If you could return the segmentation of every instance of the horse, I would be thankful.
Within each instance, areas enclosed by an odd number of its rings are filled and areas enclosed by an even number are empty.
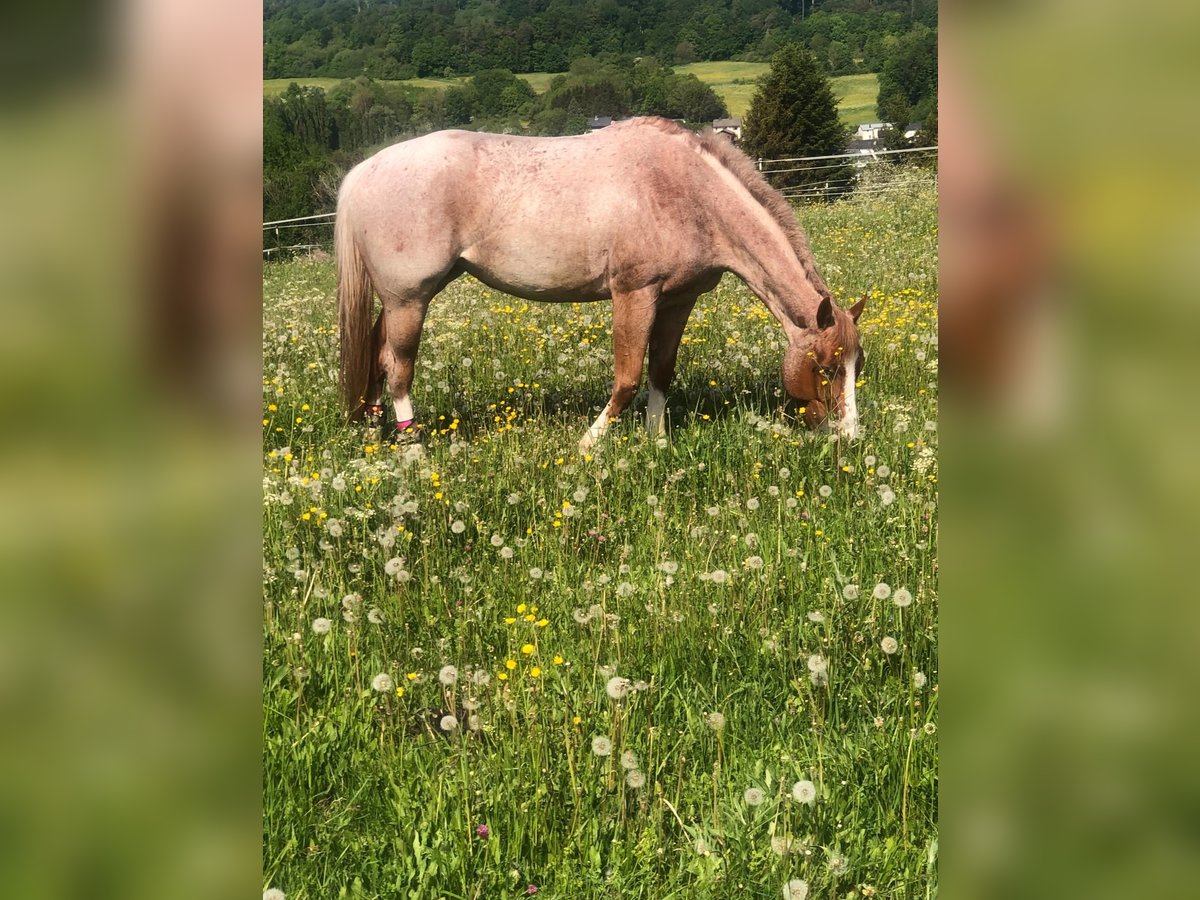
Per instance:
[[[857,325],[866,297],[847,310],[839,308],[817,270],[805,236],[786,200],[767,184],[750,159],[725,138],[709,131],[698,134],[663,118],[633,118],[581,136],[530,137],[451,130],[437,132],[387,147],[350,170],[339,191],[335,226],[341,394],[351,416],[381,416],[385,378],[392,398],[397,432],[412,433],[415,415],[410,392],[424,319],[431,299],[464,272],[499,291],[532,301],[577,302],[612,300],[614,380],[608,403],[578,442],[581,453],[590,450],[634,400],[649,349],[649,392],[645,425],[652,435],[665,435],[665,403],[685,325],[698,296],[713,289],[727,270],[738,276],[781,323],[789,343],[782,362],[783,385],[811,427],[835,416],[840,434],[853,439],[860,431],[854,384],[863,360]],[[382,309],[372,328],[373,291],[379,295]]]

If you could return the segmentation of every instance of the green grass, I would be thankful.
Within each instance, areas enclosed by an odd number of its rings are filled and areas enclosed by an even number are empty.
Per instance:
[[[729,62],[704,62],[675,67],[676,72],[693,74],[712,87],[725,102],[732,116],[744,116],[757,89],[756,82],[770,67],[765,63]],[[836,77],[832,79],[834,94],[838,102],[840,118],[847,124],[857,124],[876,120],[875,104],[878,91],[877,75],[873,74]],[[340,81],[331,77],[264,80],[264,94],[274,96],[283,92],[292,81],[305,85],[319,86],[327,90]],[[404,84],[423,88],[440,89],[463,83],[468,79],[464,76],[456,78],[420,78],[397,82],[381,82],[385,84]],[[536,92],[541,93],[548,89],[555,73],[530,73],[517,76],[531,83]]]
[[[335,394],[334,270],[328,261],[268,263],[264,276],[264,880],[296,900],[338,897],[517,898],[533,883],[545,898],[778,898],[787,879],[805,878],[815,897],[845,897],[871,884],[882,898],[925,898],[935,892],[937,719],[936,196],[926,188],[802,210],[821,270],[842,299],[872,292],[861,324],[870,363],[859,394],[866,436],[850,446],[797,428],[778,399],[781,328],[742,284],[729,276],[693,313],[670,398],[671,438],[651,441],[634,419],[617,424],[591,459],[578,457],[575,443],[607,396],[611,375],[609,307],[526,304],[461,278],[434,302],[426,326],[413,396],[428,433],[424,456],[364,441],[361,429],[345,425]],[[907,609],[871,596],[877,581],[913,592]],[[817,784],[814,806],[791,800],[791,785],[803,777]],[[634,753],[645,786],[628,788],[619,759]],[[617,675],[638,683],[624,700],[609,699],[605,683]],[[807,663],[814,654],[828,660],[828,684],[814,683]],[[612,738],[612,756],[592,754],[596,735]],[[379,672],[404,690],[372,691]],[[748,806],[743,793],[753,786],[766,795],[761,805]],[[456,684],[438,683],[446,665],[458,667]],[[452,712],[461,726],[447,734],[439,721]],[[332,620],[329,634],[313,633],[318,616]],[[894,656],[880,649],[885,636],[899,642]],[[716,711],[726,718],[719,732],[705,718]]]
[[[344,79],[315,77],[313,78],[295,78],[265,79],[263,83],[264,96],[275,96],[283,93],[291,82],[295,82],[303,86],[317,86],[327,91]],[[449,87],[464,84],[470,76],[461,76],[452,78],[418,78],[403,80],[379,80],[381,84],[389,85],[398,84],[427,89],[443,90]],[[529,83],[537,93],[544,92],[549,86],[551,80],[555,77],[555,73],[525,73],[517,76]]]
[[[744,116],[757,89],[757,80],[770,69],[767,63],[729,62],[703,62],[674,67],[676,72],[693,74],[714,89],[724,100],[732,116]],[[847,124],[856,124],[876,120],[875,106],[878,90],[877,74],[865,74],[832,78],[833,92],[838,104],[840,119]]]
[[[833,94],[838,105],[840,119],[845,123],[853,125],[878,121],[876,106],[878,94],[878,76],[874,73],[858,75],[843,76],[832,79]]]

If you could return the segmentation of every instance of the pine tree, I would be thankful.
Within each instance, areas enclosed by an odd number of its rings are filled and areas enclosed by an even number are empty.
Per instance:
[[[746,116],[741,147],[752,157],[775,159],[836,154],[844,151],[849,131],[840,121],[830,82],[814,56],[798,44],[789,44],[773,55],[769,72],[761,79]],[[847,177],[841,168],[822,168],[809,171],[794,171],[769,177],[775,187],[837,183]],[[796,164],[782,167],[795,170]]]

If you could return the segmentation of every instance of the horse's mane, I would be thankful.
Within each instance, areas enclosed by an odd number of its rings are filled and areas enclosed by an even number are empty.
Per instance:
[[[708,128],[697,134],[670,120],[649,117],[638,120],[668,133],[681,135],[698,142],[701,150],[711,155],[738,179],[753,197],[771,216],[784,232],[810,283],[822,298],[829,298],[833,303],[833,297],[818,271],[805,234],[798,222],[793,209],[779,192],[770,186],[751,160],[725,137]]]

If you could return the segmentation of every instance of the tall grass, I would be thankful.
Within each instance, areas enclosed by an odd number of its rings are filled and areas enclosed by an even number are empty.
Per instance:
[[[671,438],[653,441],[633,419],[612,431],[592,458],[579,458],[575,442],[606,399],[611,376],[608,305],[529,305],[462,278],[436,299],[426,326],[414,395],[428,434],[424,452],[364,440],[337,409],[333,265],[315,260],[268,264],[264,276],[264,881],[294,899],[335,897],[556,898],[778,898],[788,879],[804,879],[815,897],[927,897],[936,892],[937,525],[936,198],[931,188],[801,210],[825,277],[843,300],[871,293],[862,326],[868,361],[859,393],[865,436],[851,445],[797,428],[779,393],[782,330],[741,283],[729,277],[699,304],[687,331],[670,403]],[[792,796],[801,779],[816,787],[812,805]],[[592,752],[597,736],[612,742],[608,756]],[[895,604],[901,587],[912,593],[911,606]]]

